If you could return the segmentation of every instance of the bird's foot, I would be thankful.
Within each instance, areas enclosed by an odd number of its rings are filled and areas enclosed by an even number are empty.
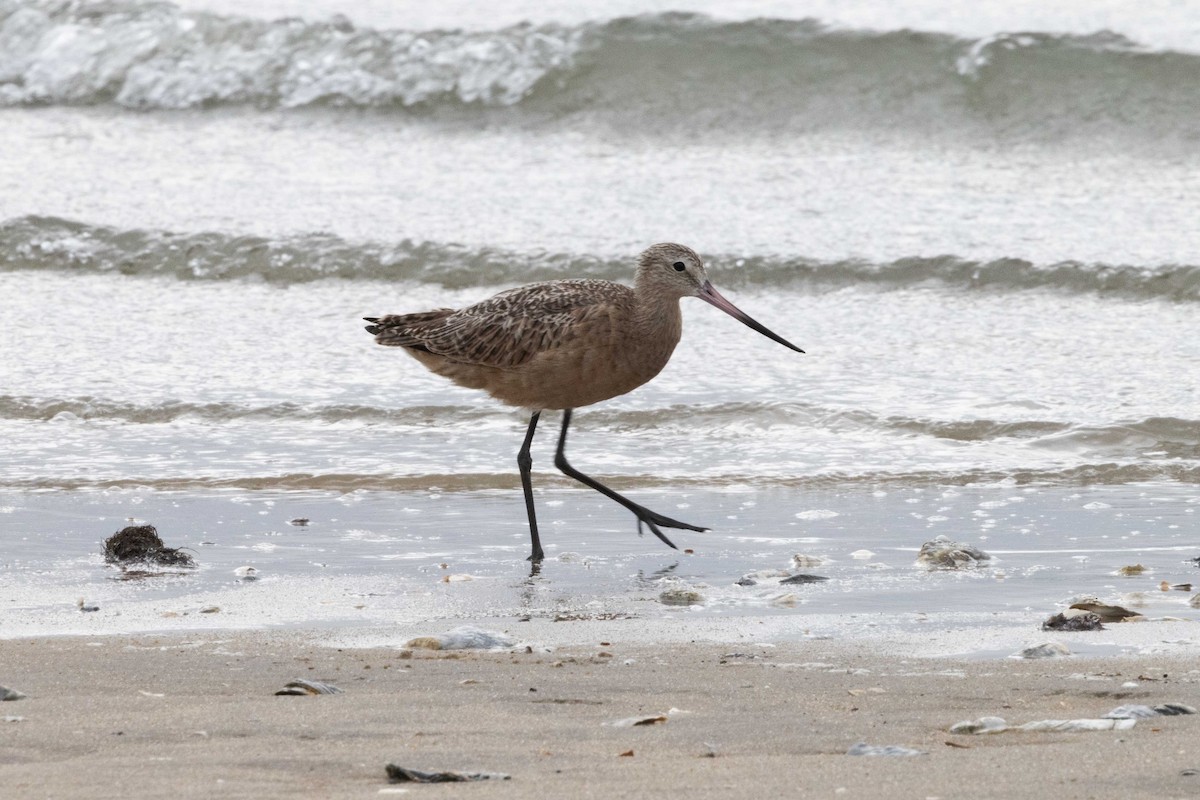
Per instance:
[[[643,534],[642,527],[643,523],[648,527],[654,535],[674,550],[679,548],[665,536],[658,526],[702,532],[709,529],[678,521],[639,506],[634,512],[638,522],[638,529],[639,535]]]

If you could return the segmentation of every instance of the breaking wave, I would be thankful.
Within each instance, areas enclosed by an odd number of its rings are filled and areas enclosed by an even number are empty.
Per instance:
[[[490,31],[363,29],[341,16],[319,22],[292,18],[268,21],[183,11],[168,2],[0,1],[0,105],[111,104],[132,109],[189,109],[231,105],[283,108],[336,106],[493,115],[533,121],[576,119],[628,131],[777,129],[799,131],[831,127],[903,126],[925,131],[959,128],[1034,136],[1133,129],[1157,136],[1200,134],[1200,55],[1152,51],[1111,32],[1082,36],[1013,31],[975,40],[906,30],[877,32],[833,29],[812,20],[718,21],[702,15],[671,13],[570,25],[528,23]]]
[[[1200,459],[1200,420],[1160,416],[1095,427],[1050,420],[1000,420],[983,419],[951,420],[877,415],[866,411],[838,409],[803,403],[736,403],[701,406],[674,406],[652,409],[590,409],[587,416],[591,428],[628,432],[649,431],[685,434],[695,427],[718,429],[736,422],[740,429],[769,429],[773,426],[820,428],[833,431],[868,430],[972,443],[1006,440],[1022,441],[1036,447],[1145,454],[1171,459]],[[199,403],[171,400],[147,404],[118,401],[98,397],[46,398],[0,395],[0,419],[48,422],[90,421],[140,425],[191,422],[210,424],[243,421],[410,426],[477,426],[481,420],[495,418],[496,410],[471,406],[418,406],[388,409],[369,405],[307,405],[288,402],[250,406],[231,402]]]
[[[141,276],[165,276],[185,280],[220,280],[255,278],[286,285],[328,278],[439,283],[451,288],[500,285],[570,277],[586,277],[628,281],[633,257],[609,259],[565,253],[541,252],[524,253],[433,242],[353,243],[329,234],[312,234],[273,239],[208,232],[182,234],[151,230],[121,230],[50,217],[27,216],[0,222],[0,271],[44,270]],[[974,291],[1044,289],[1132,298],[1157,298],[1180,301],[1200,301],[1200,266],[1188,264],[1145,266],[1094,264],[1072,261],[1041,265],[1012,257],[980,262],[951,256],[910,257],[884,263],[856,260],[822,261],[800,257],[728,256],[710,258],[709,271],[725,285],[742,287],[809,286],[819,289],[858,286],[898,289],[929,285]]]

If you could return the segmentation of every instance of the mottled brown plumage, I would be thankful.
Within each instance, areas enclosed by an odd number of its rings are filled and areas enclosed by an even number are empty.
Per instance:
[[[682,324],[679,302],[685,296],[698,296],[795,351],[799,349],[767,330],[736,308],[710,285],[700,257],[690,247],[668,243],[653,245],[641,254],[634,287],[602,280],[561,280],[515,288],[463,309],[445,309],[367,319],[378,344],[403,348],[432,371],[462,386],[484,390],[502,402],[534,411],[519,459],[536,562],[542,558],[529,479],[529,447],[540,411],[550,409],[565,411],[555,463],[561,470],[625,505],[663,541],[674,547],[657,526],[704,530],[651,512],[569,466],[563,452],[572,409],[625,394],[656,376],[666,364],[681,336]]]

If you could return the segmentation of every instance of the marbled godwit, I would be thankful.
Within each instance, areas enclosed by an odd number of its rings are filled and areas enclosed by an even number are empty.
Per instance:
[[[503,403],[528,409],[533,413],[517,459],[526,505],[532,545],[531,562],[543,560],[532,491],[530,446],[542,410],[564,411],[554,463],[562,472],[623,505],[664,543],[675,548],[659,527],[701,531],[708,530],[652,512],[570,466],[565,456],[565,443],[573,409],[622,395],[651,380],[664,368],[681,336],[680,298],[697,296],[766,336],[798,352],[804,352],[744,314],[712,287],[699,256],[687,246],[665,243],[652,246],[641,254],[634,287],[602,280],[562,280],[539,283],[509,290],[469,307],[365,319],[378,344],[402,347],[430,370],[463,386],[484,390]]]

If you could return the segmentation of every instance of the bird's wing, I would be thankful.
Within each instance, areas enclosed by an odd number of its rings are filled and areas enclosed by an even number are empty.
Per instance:
[[[377,343],[424,350],[455,362],[506,369],[518,367],[540,353],[557,348],[586,332],[594,334],[609,330],[612,307],[632,296],[632,290],[622,285],[605,281],[580,280],[539,283],[503,292],[477,304],[453,312],[441,311],[381,318],[378,322]]]

